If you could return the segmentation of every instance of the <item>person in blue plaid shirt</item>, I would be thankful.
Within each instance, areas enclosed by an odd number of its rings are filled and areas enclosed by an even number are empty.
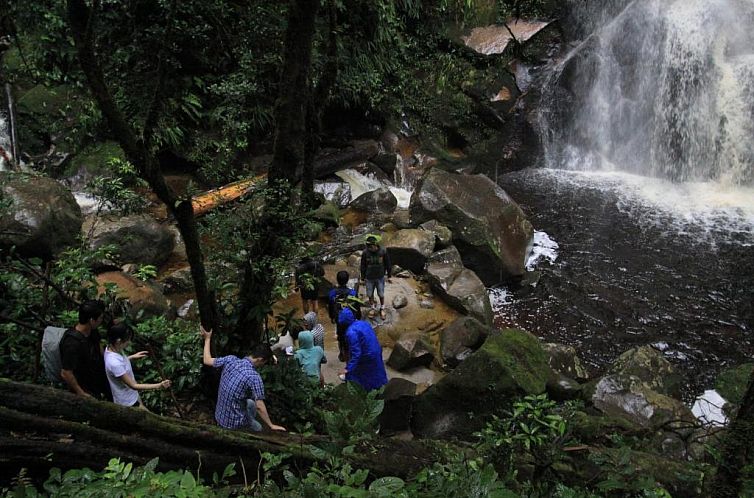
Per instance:
[[[263,382],[256,368],[275,360],[269,345],[261,344],[254,348],[250,356],[241,358],[232,355],[215,358],[211,356],[211,343],[212,331],[207,331],[200,325],[201,334],[204,340],[203,363],[208,366],[222,369],[215,414],[216,421],[222,428],[233,429],[249,428],[254,431],[262,431],[262,426],[256,419],[256,414],[273,431],[287,431],[284,427],[275,424],[271,421],[266,408]]]

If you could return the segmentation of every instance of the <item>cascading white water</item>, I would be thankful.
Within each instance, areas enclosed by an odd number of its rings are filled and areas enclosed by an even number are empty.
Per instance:
[[[10,141],[10,137],[8,129],[8,125],[6,116],[2,113],[0,113],[0,146],[10,157],[10,152],[11,146]],[[7,165],[5,160],[2,154],[0,154],[0,172],[8,169],[9,165]]]
[[[607,21],[598,20],[596,29],[561,61],[545,86],[541,118],[546,160],[548,167],[585,170],[621,171],[679,182],[700,182],[713,181],[733,186],[751,186],[754,182],[754,34],[750,28],[754,23],[754,0],[633,0]],[[592,2],[576,2],[589,5],[579,15],[599,17]]]

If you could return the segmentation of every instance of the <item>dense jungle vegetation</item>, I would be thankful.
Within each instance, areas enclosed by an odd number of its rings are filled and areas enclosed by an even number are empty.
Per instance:
[[[43,383],[39,358],[41,331],[47,324],[74,324],[76,302],[101,295],[115,315],[131,321],[137,329],[137,346],[153,353],[136,371],[143,383],[171,377],[174,390],[146,392],[144,399],[151,411],[172,416],[207,412],[214,394],[202,370],[197,321],[215,330],[217,351],[236,352],[283,332],[291,325],[291,315],[273,316],[273,304],[287,295],[292,264],[307,252],[329,218],[312,191],[314,156],[321,149],[375,133],[373,129],[410,127],[428,150],[443,159],[451,145],[486,141],[496,132],[478,121],[469,89],[497,71],[503,71],[510,58],[486,59],[459,44],[458,35],[473,26],[504,22],[512,17],[556,19],[563,5],[549,0],[268,0],[0,0],[0,37],[3,41],[1,82],[23,90],[22,105],[36,120],[21,122],[19,132],[30,162],[39,173],[59,178],[76,174],[76,156],[98,155],[107,166],[88,184],[103,208],[125,215],[145,210],[144,197],[156,196],[175,220],[184,241],[198,307],[195,321],[132,316],[113,288],[98,289],[94,271],[116,248],[91,249],[85,241],[53,259],[21,257],[13,251],[0,252],[0,378]],[[272,418],[302,435],[325,435],[330,444],[307,448],[321,462],[306,470],[295,466],[289,453],[263,453],[259,469],[231,465],[211,480],[197,478],[198,468],[159,471],[156,459],[141,467],[114,457],[105,469],[53,470],[45,481],[22,470],[2,491],[3,496],[297,496],[308,497],[467,496],[514,497],[671,496],[658,482],[635,475],[633,464],[619,448],[632,444],[615,435],[616,451],[598,455],[591,464],[605,470],[599,482],[563,483],[557,465],[567,452],[580,450],[570,420],[578,406],[557,404],[543,396],[523,398],[488,422],[473,442],[436,442],[437,461],[409,479],[375,476],[348,463],[356,448],[368,453],[375,444],[376,421],[384,402],[350,387],[307,388],[299,369],[281,367],[263,371]],[[206,188],[268,172],[267,182],[238,203],[195,220],[190,200],[200,187],[192,184],[179,194],[165,180],[168,172],[192,173]],[[55,165],[44,160],[53,145],[75,159]],[[155,277],[156,268],[144,265],[135,273],[145,281]],[[0,198],[0,211],[14,209],[7,200]]]

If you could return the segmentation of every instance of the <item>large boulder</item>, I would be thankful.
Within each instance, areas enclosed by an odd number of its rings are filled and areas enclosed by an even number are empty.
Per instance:
[[[434,219],[452,231],[454,244],[462,255],[464,265],[476,273],[486,285],[494,285],[505,281],[518,280],[525,274],[525,262],[531,249],[533,234],[533,228],[517,204],[509,197],[505,191],[484,175],[460,175],[434,168],[422,180],[411,198],[410,210],[413,223],[420,223]]]
[[[92,247],[96,248],[106,245],[115,245],[117,248],[113,256],[118,264],[135,263],[145,265],[153,265],[158,267],[167,261],[175,247],[175,238],[172,231],[167,227],[145,216],[132,216],[116,219],[108,219],[99,223],[92,240]]]
[[[387,235],[383,238],[383,243],[390,256],[392,263],[396,264],[417,274],[421,272],[434,249],[435,239],[434,235],[426,231],[418,229],[403,229]]]
[[[440,249],[446,248],[451,244],[453,235],[450,229],[439,223],[435,220],[430,220],[420,225],[420,228],[434,234],[435,238],[435,248]]]
[[[588,378],[588,372],[581,362],[574,347],[555,343],[546,343],[542,346],[548,356],[548,363],[553,370],[569,378],[583,381]]]
[[[441,336],[441,353],[443,362],[448,366],[455,367],[470,356],[473,352],[481,346],[488,335],[491,329],[472,317],[466,316],[458,318],[442,331]]]
[[[633,375],[612,374],[603,377],[591,383],[584,388],[584,394],[597,410],[608,416],[623,417],[643,427],[657,428],[671,422],[680,422],[693,423],[695,418],[690,409],[680,401],[655,391],[649,384],[638,377]]]
[[[666,360],[662,353],[650,346],[642,346],[624,352],[611,366],[607,373],[623,377],[634,376],[638,378],[656,392],[669,396],[680,398],[681,393],[682,379],[671,363]]]
[[[0,211],[0,247],[16,246],[17,250],[24,256],[35,256],[49,259],[75,243],[80,235],[83,219],[80,208],[71,192],[59,183],[47,177],[5,173],[0,173],[0,185],[1,197],[12,203],[7,211]]]
[[[395,344],[388,360],[387,365],[396,370],[402,371],[421,366],[428,367],[434,359],[434,354],[432,346],[427,342],[421,334],[415,333],[402,335]]]
[[[480,349],[474,353],[450,373],[417,397],[412,418],[412,430],[415,435],[422,437],[468,436],[480,428],[486,414],[497,413],[510,407],[513,400],[526,395],[544,393],[547,379],[552,375],[545,354],[539,342],[533,335],[519,329],[507,329],[491,335]]]
[[[488,293],[483,283],[473,271],[452,263],[430,263],[425,270],[428,281],[434,292],[442,297],[444,301],[460,312],[470,316],[489,326],[492,324],[493,315]]]
[[[394,212],[397,206],[397,200],[394,194],[386,187],[379,187],[381,188],[364,193],[352,201],[349,205],[352,209],[363,211],[373,214],[390,214]]]
[[[417,384],[406,379],[400,378],[392,378],[388,382],[383,391],[384,406],[383,410],[379,417],[380,431],[383,435],[400,431],[404,431],[409,430],[413,401],[417,388]]]
[[[141,281],[130,275],[123,272],[112,271],[99,274],[96,278],[100,293],[104,293],[108,284],[117,286],[117,297],[127,300],[129,304],[129,313],[132,318],[140,320],[157,316],[167,316],[174,317],[174,312],[169,301],[157,287],[147,282]]]

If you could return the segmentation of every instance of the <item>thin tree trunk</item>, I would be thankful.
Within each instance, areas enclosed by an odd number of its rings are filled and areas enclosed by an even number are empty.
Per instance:
[[[216,317],[213,297],[208,288],[203,256],[198,233],[190,199],[179,199],[167,184],[157,160],[148,150],[148,145],[139,139],[112,97],[108,88],[93,46],[94,15],[84,0],[67,0],[69,22],[80,64],[85,75],[92,94],[126,156],[139,172],[140,176],[146,180],[159,199],[163,202],[174,217],[184,242],[193,280],[201,320],[209,329],[215,325]],[[156,119],[152,116],[147,124],[151,126]],[[156,109],[159,104],[153,103],[151,109]],[[155,95],[159,97],[159,87]],[[150,117],[154,113],[150,109]]]

